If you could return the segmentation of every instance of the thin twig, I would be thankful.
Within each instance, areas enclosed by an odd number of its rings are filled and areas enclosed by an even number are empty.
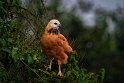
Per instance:
[[[24,65],[32,71],[40,78],[41,78],[39,74],[38,76],[38,73],[37,73],[31,68],[24,62],[21,60],[20,60]]]

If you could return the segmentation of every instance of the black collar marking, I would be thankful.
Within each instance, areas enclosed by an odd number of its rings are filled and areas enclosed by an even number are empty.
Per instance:
[[[59,30],[57,29],[53,29],[53,28],[49,30],[48,33],[57,34],[59,33]]]

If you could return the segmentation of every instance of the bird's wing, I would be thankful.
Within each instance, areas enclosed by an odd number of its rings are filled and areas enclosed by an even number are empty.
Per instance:
[[[57,42],[59,46],[63,47],[65,52],[70,53],[74,52],[73,51],[66,38],[61,34],[59,34],[58,37]]]
[[[61,34],[59,34],[58,37],[60,39],[67,42],[68,43],[67,39]]]

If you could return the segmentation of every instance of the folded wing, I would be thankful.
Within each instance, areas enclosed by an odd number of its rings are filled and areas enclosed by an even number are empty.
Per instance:
[[[59,46],[63,47],[64,51],[68,53],[73,53],[73,51],[66,38],[61,34],[60,35],[59,33],[57,42]]]

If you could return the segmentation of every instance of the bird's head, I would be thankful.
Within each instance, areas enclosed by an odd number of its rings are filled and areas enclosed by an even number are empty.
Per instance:
[[[59,21],[55,19],[54,19],[50,20],[50,21],[47,26],[46,29],[47,31],[51,33],[51,32],[58,31],[59,31],[59,28],[61,28],[61,25]]]

